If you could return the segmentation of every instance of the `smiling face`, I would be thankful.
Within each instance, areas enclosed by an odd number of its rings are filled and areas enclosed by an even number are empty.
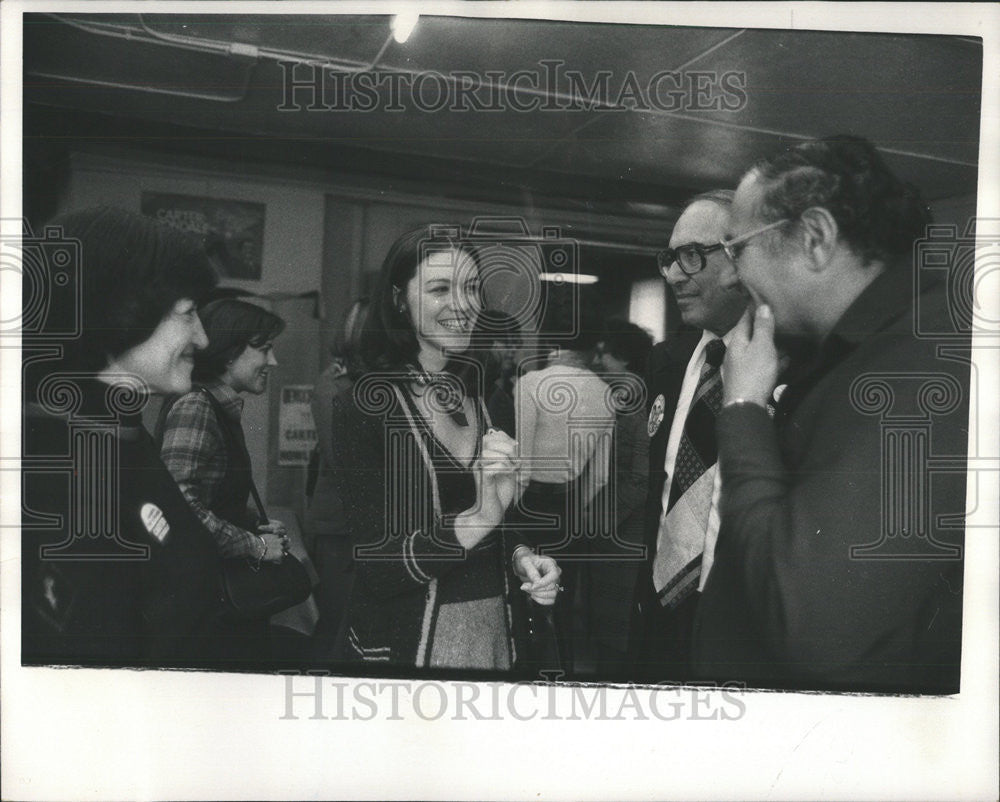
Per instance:
[[[803,332],[805,327],[801,318],[815,289],[804,290],[803,279],[809,272],[795,270],[797,255],[788,242],[781,243],[781,231],[764,233],[747,241],[739,249],[736,268],[740,279],[750,292],[755,302],[769,304],[774,316],[776,330],[782,335],[795,335]],[[740,182],[734,201],[728,236],[734,238],[756,230],[770,221],[760,219],[758,212],[762,199],[763,190],[755,173],[751,172]]]
[[[268,341],[258,347],[248,343],[240,355],[230,364],[221,379],[237,392],[247,392],[257,395],[261,394],[266,390],[269,367],[277,366],[277,361],[273,354],[273,341]]]
[[[722,336],[734,326],[745,309],[747,298],[745,291],[739,282],[734,268],[721,249],[706,255],[704,269],[691,276],[686,275],[676,262],[670,265],[665,278],[674,292],[684,323]],[[697,243],[706,246],[716,245],[726,232],[730,215],[726,208],[710,200],[702,200],[692,204],[682,213],[673,230],[669,244],[671,248]]]
[[[161,321],[148,339],[123,353],[109,365],[108,371],[133,373],[143,379],[153,393],[182,393],[190,391],[194,352],[207,346],[208,341],[197,312],[196,305],[192,299],[180,299]]]
[[[474,324],[481,308],[479,272],[474,259],[464,251],[455,249],[430,252],[418,265],[415,274],[406,287],[406,301],[411,322],[420,347],[419,360],[424,367],[430,370],[440,369],[446,360],[446,352],[462,352],[468,348]]]

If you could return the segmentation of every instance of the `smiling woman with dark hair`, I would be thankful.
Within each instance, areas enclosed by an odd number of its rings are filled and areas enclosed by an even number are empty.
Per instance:
[[[354,546],[355,577],[340,634],[338,656],[350,661],[395,666],[508,670],[517,656],[513,647],[509,560],[523,589],[538,601],[551,604],[557,592],[559,570],[551,558],[539,557],[526,548],[512,550],[499,526],[515,492],[515,443],[505,434],[492,429],[475,381],[462,381],[463,368],[477,367],[466,354],[481,304],[479,266],[473,250],[453,230],[425,227],[401,236],[387,254],[360,339],[360,352],[366,369],[353,388],[335,396],[332,409],[333,479],[345,507],[347,528]]]
[[[197,302],[215,285],[215,274],[198,242],[141,216],[113,208],[97,208],[66,215],[47,226],[77,246],[79,285],[66,295],[74,304],[60,307],[56,293],[45,324],[53,332],[75,332],[59,344],[63,356],[53,361],[26,358],[25,465],[44,455],[68,454],[72,470],[25,471],[22,555],[22,659],[24,663],[153,666],[204,664],[215,631],[217,571],[211,540],[182,497],[141,423],[141,412],[149,395],[188,391],[194,353],[208,342],[196,312]]]
[[[220,299],[209,304],[199,313],[208,338],[208,346],[195,357],[195,389],[175,401],[164,416],[161,456],[191,507],[210,533],[221,557],[243,557],[256,566],[263,562],[281,562],[288,550],[287,532],[281,521],[260,522],[257,510],[248,506],[253,485],[252,468],[242,429],[243,392],[259,395],[266,391],[268,371],[278,364],[273,355],[273,340],[286,326],[280,317],[254,304],[236,299]],[[267,618],[248,622],[233,622],[222,652],[239,660],[261,660],[267,657]]]

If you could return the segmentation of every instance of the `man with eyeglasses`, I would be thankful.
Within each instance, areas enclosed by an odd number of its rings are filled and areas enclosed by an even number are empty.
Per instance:
[[[733,191],[717,190],[696,196],[688,203],[672,231],[668,248],[658,254],[658,267],[674,293],[684,323],[689,328],[655,347],[649,359],[647,386],[650,409],[647,430],[650,440],[650,476],[646,507],[644,537],[648,557],[638,577],[628,644],[636,679],[654,682],[690,679],[691,633],[701,588],[709,574],[718,526],[719,484],[716,469],[715,417],[722,403],[720,365],[732,331],[745,309],[749,299],[719,241],[728,229]]]
[[[724,363],[724,401],[717,428],[723,514],[712,571],[700,601],[693,637],[693,664],[699,678],[765,687],[892,692],[952,693],[959,689],[969,372],[968,325],[919,266],[914,267],[914,243],[924,236],[930,215],[917,190],[894,177],[872,144],[856,137],[836,137],[802,144],[753,168],[738,185],[724,249],[752,296],[755,308],[734,329]],[[766,410],[778,372],[778,340],[809,343],[810,351],[796,350],[789,381],[771,417]]]

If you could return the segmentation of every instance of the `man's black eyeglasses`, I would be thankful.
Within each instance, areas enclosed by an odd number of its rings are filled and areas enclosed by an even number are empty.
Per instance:
[[[676,248],[667,248],[657,253],[657,264],[660,272],[666,278],[672,264],[676,262],[685,275],[692,276],[703,270],[706,265],[706,256],[722,248],[722,242],[712,245],[703,245],[699,243],[690,243],[681,245]]]

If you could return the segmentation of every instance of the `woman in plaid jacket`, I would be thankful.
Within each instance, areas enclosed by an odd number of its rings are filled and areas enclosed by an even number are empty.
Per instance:
[[[261,394],[266,390],[268,371],[277,364],[272,352],[273,341],[286,325],[281,318],[254,304],[233,299],[218,299],[198,312],[208,337],[208,346],[196,354],[193,374],[194,388],[161,412],[162,430],[161,456],[188,503],[211,536],[221,557],[242,557],[254,564],[282,561],[289,548],[284,524],[275,520],[261,525],[256,510],[249,505],[253,471],[245,444],[241,420],[244,393]],[[219,638],[220,657],[238,661],[241,665],[268,660],[268,620],[264,619],[246,622],[231,621]]]

